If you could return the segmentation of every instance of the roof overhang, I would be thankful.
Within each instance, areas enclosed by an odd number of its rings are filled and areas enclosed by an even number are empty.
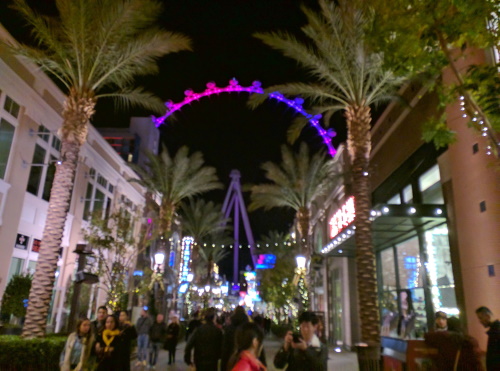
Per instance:
[[[423,232],[434,228],[446,222],[446,212],[445,205],[400,205],[382,204],[377,206],[371,211],[372,229],[372,237],[373,245],[376,251],[382,250],[391,245],[397,244],[417,235],[418,231]],[[343,230],[336,236],[322,249],[321,253],[326,256],[351,257],[355,257],[356,246],[354,237],[355,233],[354,222]]]

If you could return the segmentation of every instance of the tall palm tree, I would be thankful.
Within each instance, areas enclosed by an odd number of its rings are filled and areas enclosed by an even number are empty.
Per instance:
[[[169,154],[167,149],[164,145],[160,154],[156,155],[150,152],[145,153],[148,159],[148,169],[144,169],[137,166],[133,166],[140,176],[140,179],[132,179],[131,181],[138,183],[160,197],[159,224],[158,230],[156,234],[167,239],[171,233],[171,229],[174,216],[179,206],[184,199],[191,197],[213,190],[222,188],[224,186],[218,180],[215,168],[204,165],[203,155],[199,152],[195,152],[190,157],[188,147],[184,146],[180,148],[173,158]]]
[[[279,165],[272,162],[267,162],[262,165],[266,178],[273,183],[255,185],[251,186],[251,202],[249,206],[250,211],[260,208],[267,210],[276,207],[287,207],[295,210],[299,237],[300,252],[309,259],[312,254],[312,248],[308,241],[311,231],[310,220],[313,203],[335,186],[333,180],[336,173],[336,165],[333,159],[326,158],[325,154],[319,153],[310,156],[308,147],[305,143],[301,143],[299,150],[296,154],[287,146],[282,146],[282,161]]]
[[[325,114],[326,124],[334,112],[343,110],[347,123],[348,134],[347,145],[352,167],[353,194],[355,198],[356,217],[354,223],[356,227],[356,261],[362,340],[375,346],[380,342],[379,316],[374,249],[372,243],[370,215],[371,203],[371,192],[369,179],[371,142],[370,130],[371,124],[371,106],[387,99],[402,82],[402,78],[397,78],[391,71],[383,69],[383,55],[372,53],[364,42],[364,33],[370,17],[354,8],[351,1],[343,0],[337,1],[338,7],[333,1],[319,0],[321,11],[317,12],[304,7],[302,9],[309,23],[301,29],[309,41],[303,43],[294,36],[285,32],[261,33],[254,35],[273,48],[279,50],[286,56],[294,59],[316,79],[316,83],[291,83],[269,87],[266,92],[280,91],[287,95],[300,95],[317,105],[317,112]],[[264,98],[254,95],[252,104],[257,105]]]
[[[199,264],[200,251],[200,247],[207,237],[220,234],[226,232],[229,228],[228,223],[228,219],[224,218],[221,205],[213,203],[212,201],[206,202],[202,199],[197,199],[189,198],[189,202],[183,202],[180,207],[180,214],[182,222],[182,229],[184,235],[192,236],[195,242],[193,247],[192,260],[192,270],[196,271]]]
[[[165,111],[161,101],[141,88],[134,88],[134,77],[157,72],[156,59],[168,53],[189,49],[190,45],[189,39],[182,35],[163,31],[153,25],[161,13],[161,5],[155,0],[110,0],[90,1],[56,0],[58,17],[48,17],[35,13],[24,0],[13,0],[13,6],[29,24],[39,48],[22,45],[11,45],[14,52],[34,62],[51,75],[66,89],[68,94],[63,107],[63,124],[60,132],[62,163],[57,167],[51,192],[48,213],[43,234],[41,249],[30,294],[27,315],[23,330],[23,337],[39,337],[44,335],[49,305],[52,293],[59,250],[73,186],[74,176],[80,149],[86,139],[89,121],[93,115],[97,100],[102,97],[115,97],[124,105],[133,104],[161,112]]]

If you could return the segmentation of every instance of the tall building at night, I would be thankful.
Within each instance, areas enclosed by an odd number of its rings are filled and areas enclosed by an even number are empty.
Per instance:
[[[382,336],[399,338],[419,338],[434,325],[434,312],[441,309],[451,315],[459,316],[468,333],[479,340],[482,349],[486,349],[485,330],[476,318],[475,309],[483,305],[489,307],[497,314],[500,310],[500,247],[500,174],[494,165],[496,158],[491,152],[485,136],[469,127],[470,117],[464,117],[460,97],[446,107],[448,127],[457,133],[457,141],[446,148],[438,149],[422,140],[422,125],[430,118],[438,114],[438,97],[424,88],[413,84],[402,88],[401,93],[410,106],[391,103],[373,126],[371,162],[373,241],[376,254],[378,289]],[[314,296],[314,309],[326,312],[330,341],[350,347],[360,340],[356,288],[354,230],[351,225],[356,212],[351,204],[350,182],[347,178],[324,202],[312,218],[315,225],[313,235],[315,251],[324,258],[325,263],[315,285],[322,288]],[[481,51],[474,51],[468,60],[461,61],[460,68],[465,69],[470,61],[485,63],[489,55]],[[341,148],[336,157],[341,167],[349,168],[346,151]],[[409,321],[405,330],[405,317]],[[449,81],[446,72],[443,77]]]
[[[56,167],[60,158],[60,141],[58,133],[63,121],[61,114],[65,96],[53,82],[36,66],[10,54],[5,47],[0,45],[0,298],[12,276],[16,274],[33,273],[38,261],[39,250],[48,209],[50,193]],[[81,230],[88,226],[90,211],[101,210],[104,218],[119,208],[139,217],[145,201],[143,188],[127,180],[138,176],[130,169],[128,162],[121,158],[95,128],[90,125],[87,140],[81,149],[74,181],[74,186],[61,245],[49,323],[55,329],[60,328],[68,312],[66,296],[72,284],[77,254],[73,253],[77,244],[85,244]],[[90,315],[96,306],[104,304],[106,292],[94,284],[90,289]],[[15,41],[0,24],[0,39]],[[137,236],[140,230],[140,217],[131,232]]]

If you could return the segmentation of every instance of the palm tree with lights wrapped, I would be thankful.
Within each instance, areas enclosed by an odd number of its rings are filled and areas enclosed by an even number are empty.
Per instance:
[[[301,7],[309,23],[301,28],[307,38],[306,42],[299,41],[295,36],[285,32],[259,33],[255,36],[271,47],[280,51],[286,56],[296,60],[303,67],[308,70],[316,81],[315,83],[290,83],[268,87],[267,93],[279,91],[288,96],[300,95],[316,106],[313,111],[323,114],[327,125],[334,112],[344,111],[348,129],[347,146],[352,168],[352,182],[356,213],[355,223],[356,257],[357,275],[362,341],[377,349],[380,342],[380,327],[376,278],[375,257],[372,240],[370,215],[371,207],[371,191],[369,178],[371,142],[370,130],[371,126],[371,107],[388,99],[403,82],[390,71],[383,68],[383,54],[371,53],[364,41],[364,34],[370,20],[369,16],[353,6],[353,2],[342,0],[337,6],[333,1],[319,0],[320,12]],[[261,103],[266,97],[253,94],[250,104],[255,106]]]
[[[268,210],[275,207],[284,207],[293,209],[295,213],[297,226],[299,251],[309,263],[313,252],[310,242],[311,227],[310,222],[311,213],[314,203],[331,190],[335,186],[334,181],[338,171],[335,161],[321,153],[311,155],[308,147],[305,143],[301,143],[299,151],[295,154],[289,146],[282,146],[282,162],[278,164],[271,162],[267,162],[262,165],[266,177],[271,183],[260,184],[251,186],[251,202],[249,206],[249,211],[261,208]],[[308,307],[307,290],[303,290],[302,301]],[[297,272],[299,278],[304,272]],[[303,279],[301,284],[306,285]]]
[[[64,227],[67,216],[80,149],[86,140],[90,120],[94,114],[97,101],[101,98],[108,97],[116,98],[123,105],[135,105],[158,112],[164,112],[165,108],[161,100],[152,94],[134,86],[134,78],[141,75],[154,74],[158,69],[156,60],[169,53],[190,49],[190,40],[182,35],[161,30],[154,25],[161,13],[161,4],[153,0],[124,0],[90,1],[59,0],[55,2],[59,13],[54,18],[38,14],[23,0],[14,0],[12,5],[30,26],[38,47],[16,44],[9,45],[14,54],[27,58],[39,66],[65,88],[67,95],[62,109],[63,123],[60,131],[61,147],[61,162],[56,169],[38,261],[30,294],[27,314],[23,330],[23,337],[39,337],[44,336]]]

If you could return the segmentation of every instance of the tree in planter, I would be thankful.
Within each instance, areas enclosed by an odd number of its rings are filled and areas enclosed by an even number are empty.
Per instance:
[[[271,183],[255,185],[251,186],[251,202],[249,206],[250,211],[260,208],[267,210],[274,207],[285,207],[293,209],[296,213],[299,247],[297,252],[305,256],[309,263],[313,252],[310,242],[311,227],[310,222],[311,210],[315,201],[335,187],[335,177],[337,173],[336,164],[332,158],[327,158],[324,154],[318,153],[311,156],[308,147],[305,143],[301,143],[298,153],[293,153],[289,147],[282,145],[282,164],[267,162],[262,165],[266,177]]]
[[[107,294],[107,305],[114,311],[127,308],[122,307],[125,295],[128,291],[126,284],[129,275],[135,264],[136,257],[144,248],[139,245],[133,235],[135,220],[127,211],[121,210],[116,211],[107,218],[102,218],[102,211],[93,212],[88,228],[82,230],[83,237],[92,247],[97,257],[97,275],[102,278],[101,282],[103,285]]]
[[[80,149],[86,140],[89,122],[94,113],[97,100],[106,97],[116,97],[123,105],[132,104],[163,113],[165,108],[161,100],[150,93],[134,87],[135,76],[157,73],[156,59],[169,53],[190,49],[190,40],[182,35],[164,31],[156,27],[155,22],[162,13],[160,3],[153,0],[122,0],[90,1],[56,0],[58,13],[56,18],[41,15],[32,10],[25,0],[13,0],[13,6],[29,24],[39,48],[35,48],[24,45],[11,45],[14,53],[26,57],[51,75],[65,88],[68,95],[63,106],[63,123],[60,131],[61,147],[61,162],[56,169],[40,251],[29,301],[29,307],[23,330],[24,337],[39,337],[44,336],[63,232],[68,211]]]
[[[9,282],[5,290],[2,300],[0,313],[2,317],[8,317],[12,315],[20,319],[26,316],[26,307],[28,298],[32,283],[33,277],[28,274],[24,275],[14,275]]]
[[[299,41],[296,37],[285,32],[257,34],[255,36],[287,56],[294,59],[310,72],[316,83],[291,83],[274,86],[266,89],[267,94],[278,90],[288,96],[300,95],[316,106],[313,111],[325,114],[325,123],[328,125],[333,113],[343,110],[347,123],[347,146],[352,168],[352,190],[355,201],[356,217],[354,222],[355,228],[357,280],[361,327],[361,341],[370,344],[370,349],[379,349],[380,339],[380,325],[375,260],[375,254],[373,250],[370,215],[371,207],[370,168],[371,136],[370,131],[372,121],[371,107],[388,99],[404,80],[403,76],[398,78],[391,70],[384,67],[384,56],[380,53],[374,53],[366,43],[365,32],[372,19],[369,14],[355,7],[355,2],[344,0],[337,1],[319,0],[320,13],[302,7],[309,23],[301,28],[307,38],[306,42]],[[261,103],[266,97],[253,94],[250,103],[255,106]],[[372,363],[376,364],[375,355]]]

